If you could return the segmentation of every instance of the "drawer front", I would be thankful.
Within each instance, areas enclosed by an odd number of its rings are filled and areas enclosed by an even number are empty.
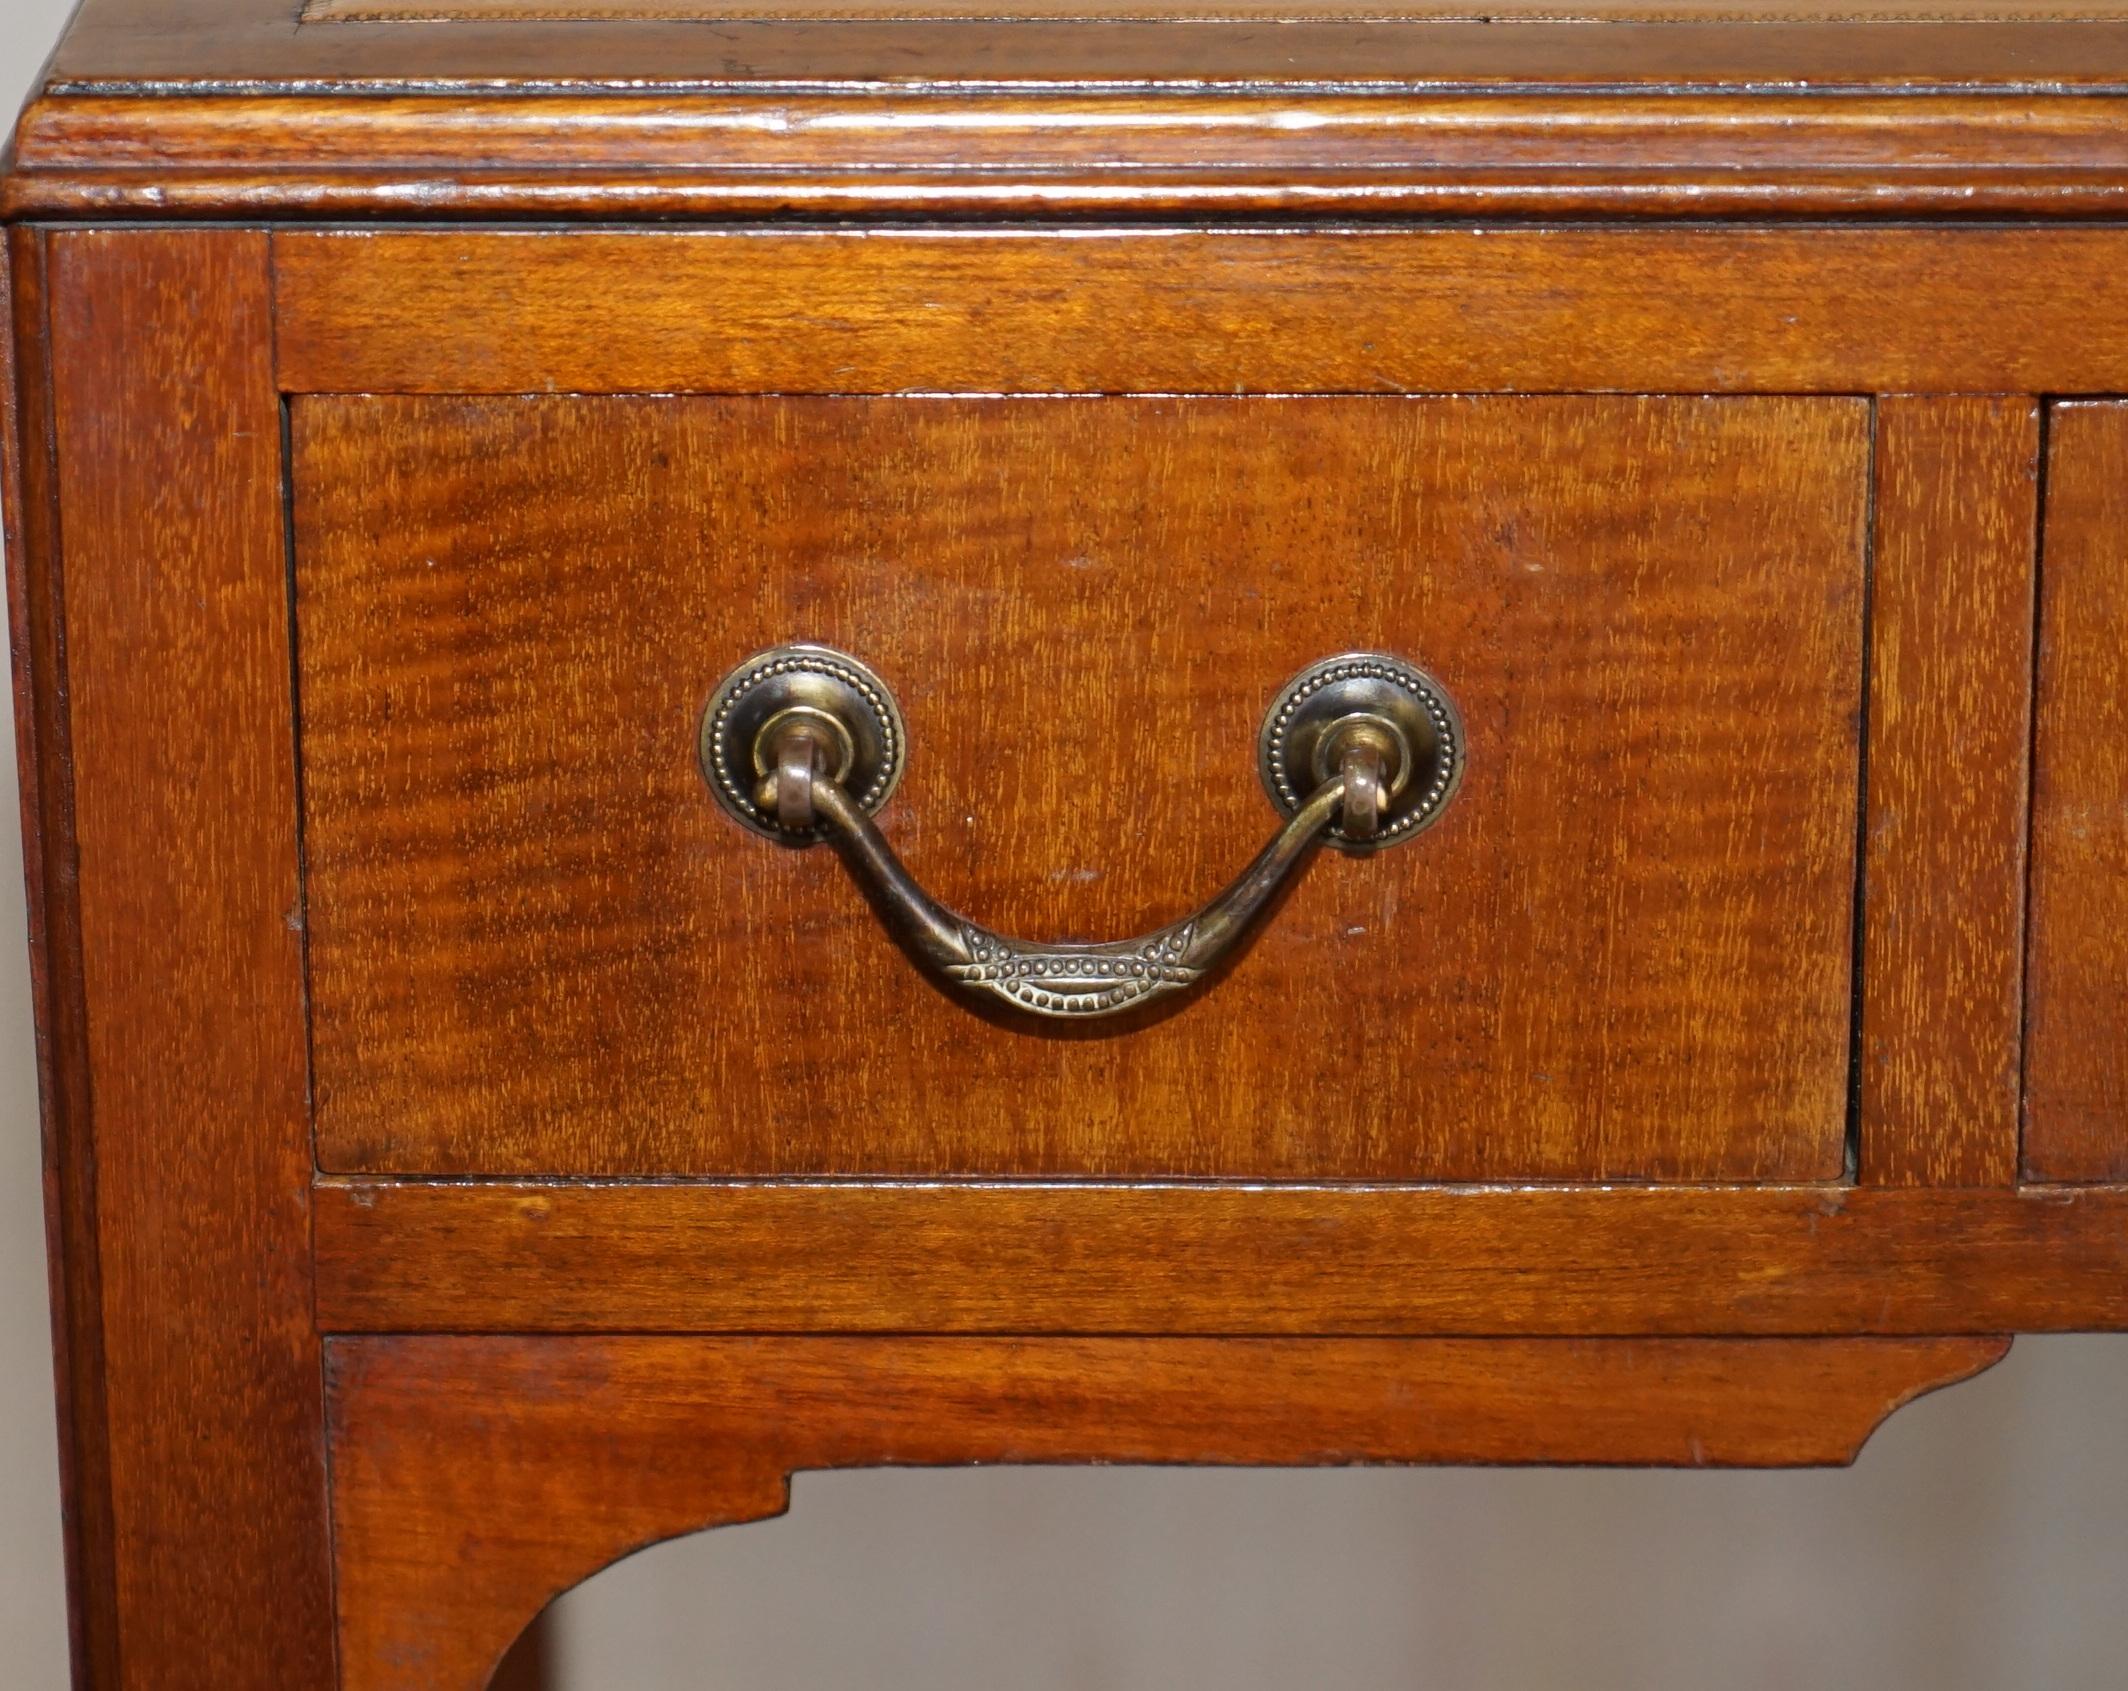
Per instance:
[[[317,1134],[324,1167],[379,1172],[1199,1176],[1413,1179],[1830,1179],[1842,1170],[1849,1089],[1869,410],[1857,400],[1765,398],[635,398],[300,397],[292,403],[298,657]],[[796,638],[830,643],[868,662],[897,693],[907,723],[908,771],[879,824],[935,896],[1001,930],[1045,938],[1119,938],[1188,911],[1243,864],[1277,820],[1255,777],[1256,724],[1283,679],[1319,656],[1371,647],[1423,664],[1461,707],[1469,748],[1462,792],[1422,837],[1371,857],[1319,856],[1236,960],[1165,1014],[1062,1026],[980,1011],[916,971],[827,847],[793,850],[744,831],[712,803],[696,764],[696,726],[716,681],[750,651]]]

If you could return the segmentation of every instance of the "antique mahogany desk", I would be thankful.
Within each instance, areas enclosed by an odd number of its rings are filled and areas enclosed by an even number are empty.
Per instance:
[[[310,0],[89,0],[19,127],[7,186],[7,532],[79,1662],[95,1687],[470,1691],[550,1597],[637,1545],[779,1511],[797,1469],[990,1461],[1838,1463],[1900,1402],[1989,1365],[2016,1331],[2128,1327],[2128,407],[2128,130],[2128,7],[1806,0],[1764,20],[1715,1],[1231,0]]]

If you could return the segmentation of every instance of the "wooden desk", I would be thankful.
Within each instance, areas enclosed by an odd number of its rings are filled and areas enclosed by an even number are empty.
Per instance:
[[[1708,4],[1483,23],[1434,7],[1109,7],[619,11],[458,0],[436,7],[89,0],[23,120],[7,185],[7,522],[78,1656],[89,1685],[227,1691],[475,1688],[552,1595],[653,1539],[776,1513],[797,1468],[976,1461],[1832,1463],[1908,1398],[1988,1366],[2018,1331],[2128,1327],[2128,406],[2128,11],[1939,7],[1754,21]],[[1283,829],[1244,924],[1206,899]]]

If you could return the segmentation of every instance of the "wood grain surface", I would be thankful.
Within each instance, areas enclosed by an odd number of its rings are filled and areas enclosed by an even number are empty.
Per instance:
[[[115,1541],[104,1392],[94,1146],[89,1124],[86,1012],[82,983],[72,773],[66,716],[63,612],[52,410],[46,233],[18,226],[6,231],[5,437],[0,449],[0,520],[4,520],[11,668],[42,1144],[46,1244],[51,1301],[71,1655],[79,1674],[97,1686],[118,1684]]]
[[[1501,22],[1646,24],[1700,22],[1736,25],[1813,21],[1843,24],[1935,22],[2085,22],[2128,18],[2122,0],[1835,0],[1783,0],[1777,5],[1754,5],[1748,0],[1376,0],[304,0],[301,22],[567,19],[588,22],[656,22],[690,18],[721,21],[809,20],[927,22],[962,17],[995,24],[1025,20],[1235,22]]]
[[[1390,91],[1413,86],[1550,86],[1635,89],[1668,98],[1677,88],[1833,92],[1855,88],[1908,90],[1925,99],[1949,89],[2002,89],[2038,106],[2055,90],[2118,85],[2128,62],[2128,34],[2111,0],[2087,8],[2052,0],[1972,8],[1957,0],[1952,21],[1872,21],[1876,7],[1828,20],[1817,7],[1761,6],[1750,22],[1493,22],[1489,6],[1467,22],[1255,21],[1216,26],[1130,21],[943,22],[636,19],[377,22],[296,28],[290,0],[89,0],[55,57],[46,84],[58,96],[84,88],[135,95],[143,128],[156,123],[152,105],[200,87],[327,90],[359,99],[393,88],[456,96],[500,86],[509,93],[600,88],[689,91],[766,83],[806,89],[842,84],[1083,88],[1129,82],[1184,98],[1206,87],[1304,88],[1324,83]],[[285,157],[299,156],[299,138],[284,134]],[[1914,6],[1934,20],[1947,8]]]
[[[2128,405],[2059,405],[2051,413],[2038,687],[2024,1161],[2029,1178],[2067,1181],[2128,1179]]]
[[[532,1184],[326,1180],[317,1193],[319,1322],[329,1331],[725,1331],[1361,1334],[1921,1334],[2128,1328],[2128,1189],[2101,1186],[1943,1191],[1885,1188],[1426,1188],[1167,1186]]]
[[[2035,569],[2038,531],[2039,408],[2032,399],[1885,399],[1877,412],[1859,1134],[1860,1178],[1868,1184],[1968,1186],[2009,1184],[2016,1180],[2024,986],[2023,941]]]
[[[1479,1178],[1830,1178],[1841,1169],[1847,1078],[1867,408],[1854,402],[1555,399],[1474,401],[561,400],[305,400],[294,411],[313,1031],[320,1154],[330,1169],[506,1173],[1027,1173]],[[1471,749],[1462,793],[1429,834],[1371,859],[1318,859],[1233,968],[1168,1017],[1073,1027],[985,1017],[917,975],[829,850],[789,851],[740,830],[712,804],[695,764],[695,723],[718,677],[753,649],[804,636],[870,661],[901,694],[912,755],[883,825],[936,896],[1009,933],[1114,938],[1181,916],[1241,867],[1276,821],[1254,777],[1256,725],[1282,679],[1318,656],[1373,646],[1430,665],[1464,711]]]
[[[2128,390],[2128,16],[1954,0],[1955,23],[1884,9],[1715,23],[1699,0],[1579,21],[1339,16],[1277,22],[555,19],[572,0],[440,0],[461,18],[358,19],[365,1],[86,0],[20,130],[0,192],[9,588],[78,1679],[103,1691],[473,1688],[554,1592],[653,1539],[780,1510],[794,1469],[892,1462],[1844,1461],[1890,1407],[1994,1361],[2009,1330],[2128,1329],[2128,671],[2128,407],[2052,403],[2034,636],[2037,401]],[[1252,742],[1275,684],[1328,651],[1378,644],[1434,668],[1470,721],[1471,779],[1437,831],[1376,860],[1320,859],[1204,998],[1136,1025],[1036,1033],[947,1001],[908,966],[829,853],[780,851],[725,821],[692,768],[701,703],[734,660],[789,637],[831,639],[879,665],[902,694],[915,754],[884,826],[933,890],[991,923],[1053,938],[1141,930],[1200,901],[1268,832]]]
[[[101,1448],[76,1448],[75,1498],[87,1522],[111,1521],[111,1564],[77,1563],[78,1576],[112,1582],[81,1597],[88,1625],[116,1627],[85,1658],[118,1687],[321,1691],[331,1683],[319,1343],[311,1319],[308,1128],[288,623],[265,237],[245,232],[83,232],[51,236],[49,296],[58,510],[64,534],[64,770],[38,745],[40,774],[70,778],[74,825],[46,842],[75,855],[61,878],[73,908],[63,926],[47,905],[41,944],[78,943],[80,958],[47,966],[78,981],[85,1008],[86,1113],[71,1086],[55,1093],[69,1301],[75,1260],[95,1262],[96,1341],[66,1350],[76,1391],[101,1396]],[[95,1241],[77,1240],[76,1159],[92,1164]],[[54,592],[56,557],[27,560]]]
[[[2089,393],[2128,389],[2128,231],[2116,229],[1449,229],[1288,234],[1109,230],[1059,238],[1030,231],[594,232],[289,232],[276,236],[279,377],[286,390],[432,392],[1446,392],[1489,391]]]
[[[1285,25],[1245,82],[1194,86],[921,84],[687,88],[657,93],[490,87],[351,95],[312,84],[270,93],[75,90],[42,98],[24,118],[0,206],[15,215],[376,219],[1038,219],[1050,222],[1429,218],[1859,220],[2119,217],[2128,203],[2128,116],[2106,95],[1738,89],[1638,93],[1615,87],[1281,88],[1296,27]],[[380,25],[338,34],[366,46]],[[1012,26],[985,26],[962,37],[1007,36]],[[1228,32],[1192,28],[1207,43]]]
[[[339,1640],[345,1691],[477,1691],[514,1634],[555,1595],[629,1552],[690,1531],[782,1513],[793,1469],[984,1462],[1102,1462],[1310,1465],[1397,1462],[1613,1462],[1701,1467],[1846,1463],[1886,1414],[1918,1394],[1980,1372],[2008,1349],[2004,1339],[1703,1342],[1095,1340],[1067,1341],[392,1338],[335,1342],[330,1351]]]

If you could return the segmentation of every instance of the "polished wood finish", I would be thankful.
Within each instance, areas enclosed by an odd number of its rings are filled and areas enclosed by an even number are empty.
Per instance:
[[[1889,398],[1878,406],[1860,1068],[1861,1179],[1870,1185],[2003,1186],[2016,1180],[2022,1049],[2025,850],[2039,463],[2039,409],[2035,400]]]
[[[2128,1188],[2094,1187],[1955,1192],[1863,1188],[1473,1188],[540,1183],[325,1180],[316,1194],[319,1319],[331,1331],[1017,1332],[1461,1335],[1926,1333],[2128,1327]]]
[[[1470,0],[303,0],[300,22],[543,20],[630,22],[788,20],[930,22],[967,18],[991,23],[1046,20],[1220,23],[1283,22],[1461,22],[1478,21],[1593,24],[1821,22],[1845,24],[1923,20],[1943,22],[2076,21],[2128,17],[2121,0],[2023,0],[1904,0],[1783,0],[1778,8],[1728,0],[1485,0],[1481,8]]]
[[[2026,1086],[2025,1168],[2031,1179],[2090,1181],[2128,1179],[2128,968],[2123,955],[2128,928],[2128,404],[2057,405],[2050,418],[2046,560],[2043,581],[2033,833],[2031,981]]]
[[[1827,1179],[1841,1172],[1846,1121],[1868,408],[1854,402],[1781,400],[560,400],[303,400],[293,411],[313,1046],[320,1160],[337,1171],[628,1174],[1128,1174],[1470,1179]],[[695,726],[718,677],[753,650],[802,635],[858,654],[901,693],[912,753],[883,826],[938,898],[1010,933],[1110,939],[1173,920],[1240,869],[1276,820],[1255,778],[1255,728],[1283,679],[1318,656],[1380,648],[1427,664],[1461,707],[1471,748],[1461,795],[1420,840],[1365,859],[1319,858],[1234,964],[1172,1013],[1060,1028],[982,1015],[914,970],[829,851],[785,851],[734,826],[704,790]]]
[[[293,89],[269,97],[163,88],[154,99],[97,90],[49,96],[27,114],[6,205],[21,215],[118,217],[150,209],[198,217],[657,218],[1035,218],[1081,222],[1328,217],[1350,220],[1435,218],[1704,219],[2117,218],[2128,208],[2128,122],[2112,96],[1940,95],[1582,90],[1255,88],[1133,89],[1109,79],[1096,89],[897,87],[890,101],[860,85],[792,94],[735,87],[662,93],[455,92],[445,121],[434,89],[390,98]]]
[[[629,1552],[683,1533],[782,1513],[794,1469],[979,1462],[1320,1464],[1622,1461],[1694,1467],[1844,1463],[1897,1404],[1991,1366],[2008,1348],[2003,1339],[1691,1342],[1120,1340],[764,1340],[384,1338],[333,1343],[331,1405],[341,1658],[345,1691],[476,1691],[514,1634],[556,1594]]]
[[[1841,1461],[1898,1401],[1987,1364],[2012,1330],[2128,1329],[2121,673],[2127,424],[2128,317],[2128,14],[2097,8],[1815,0],[1747,23],[1698,0],[1592,0],[1583,21],[1457,21],[1428,0],[1292,21],[1123,15],[863,18],[555,18],[575,0],[435,0],[456,17],[380,21],[381,1],[86,0],[23,120],[5,179],[5,508],[79,1675],[98,1691],[471,1687],[556,1590],[651,1538],[779,1510],[793,1469],[870,1461]],[[1133,929],[1195,903],[1269,828],[1248,753],[1270,687],[1328,649],[1379,641],[1433,665],[1472,718],[1471,785],[1432,836],[1371,862],[1322,859],[1209,995],[1137,1027],[1018,1033],[922,987],[826,852],[782,853],[725,822],[691,770],[694,717],[722,669],[759,643],[833,637],[889,671],[917,737],[888,826],[925,878],[982,917],[1048,934]]]
[[[54,504],[69,566],[61,579],[50,552],[25,564],[52,611],[31,611],[27,679],[41,803],[65,796],[72,813],[50,828],[38,944],[47,992],[79,992],[81,1008],[48,1008],[54,1040],[80,1039],[80,1075],[48,1086],[68,1374],[77,1578],[110,1586],[84,1595],[87,1665],[115,1686],[322,1688],[331,1684],[319,1339],[311,1317],[308,1118],[288,634],[266,239],[244,231],[55,234],[42,296],[49,316]]]
[[[109,1473],[109,1426],[104,1405],[94,1154],[89,1134],[68,1128],[88,1120],[88,1081],[70,757],[67,744],[63,619],[57,556],[58,514],[54,464],[46,238],[40,230],[7,230],[5,361],[0,370],[7,433],[0,459],[0,515],[4,515],[11,667],[40,1102],[47,1254],[50,1281],[72,1653],[78,1676],[97,1686],[116,1684],[116,1534]]]
[[[896,21],[779,19],[765,6],[752,19],[713,23],[676,19],[337,22],[295,26],[289,0],[87,0],[48,72],[48,98],[115,92],[137,102],[130,121],[144,128],[161,123],[161,103],[200,90],[276,92],[296,88],[361,97],[392,89],[444,95],[436,123],[445,130],[486,92],[563,94],[591,88],[685,94],[757,87],[804,93],[860,83],[897,95],[938,90],[980,99],[995,89],[1033,88],[1072,96],[1134,86],[1173,111],[1207,89],[1258,90],[1273,100],[1320,88],[1616,91],[1659,110],[1681,90],[1720,90],[1777,99],[1802,86],[1821,102],[1859,91],[1901,93],[1924,105],[1956,90],[2006,95],[1993,131],[1935,157],[1985,194],[1994,152],[2067,90],[2117,88],[2128,65],[2128,26],[2111,0],[1966,6],[1819,8],[1777,7],[1711,22],[1696,5],[1651,9],[1671,21],[1588,21],[1582,5],[1561,21],[1492,22],[1498,7],[1474,7],[1460,20],[1381,22],[1382,7],[1346,8],[1344,18],[1216,25],[1146,21]],[[403,173],[369,204],[386,215],[452,198],[453,167],[478,160],[471,147],[444,167]],[[299,139],[263,116],[253,145],[262,163],[300,158]],[[1853,127],[1865,152],[1874,125]],[[557,155],[552,176],[574,162]]]
[[[280,380],[290,392],[1386,392],[1541,391],[2077,393],[2128,389],[2128,230],[1659,229],[1256,232],[1108,231],[1058,238],[1031,231],[577,232],[564,239],[527,232],[289,232],[276,236]]]
[[[1097,92],[1122,83],[1185,96],[1207,89],[1488,89],[1541,87],[1667,96],[1682,88],[1780,92],[1806,82],[1819,94],[1889,91],[1930,99],[1950,90],[2000,92],[2032,108],[2065,91],[2114,89],[2128,60],[2128,24],[2115,20],[1828,23],[1684,24],[1303,23],[1224,26],[1056,23],[736,22],[706,27],[696,21],[371,23],[292,28],[287,0],[87,0],[48,69],[48,98],[93,91],[151,100],[202,90],[425,91],[463,98],[498,84],[510,93],[874,85],[886,92],[1027,87]],[[1970,174],[1987,162],[1977,148],[1957,163]],[[272,125],[261,124],[259,152],[273,156]],[[157,121],[145,104],[135,121]]]

